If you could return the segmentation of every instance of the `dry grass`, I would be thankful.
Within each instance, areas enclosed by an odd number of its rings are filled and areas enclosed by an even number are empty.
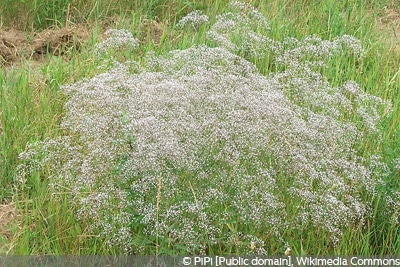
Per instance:
[[[15,203],[11,202],[12,203],[4,204],[0,205],[0,254],[8,254],[11,249],[14,237],[15,237],[14,230],[16,227],[20,227],[22,216],[18,214],[16,210]]]
[[[380,19],[378,26],[380,31],[384,34],[385,38],[387,38],[386,41],[392,44],[394,52],[400,52],[400,14],[397,10],[393,9],[386,9]]]

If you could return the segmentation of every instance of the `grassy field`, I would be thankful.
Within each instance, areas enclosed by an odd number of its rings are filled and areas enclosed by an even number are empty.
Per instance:
[[[279,0],[237,2],[219,1],[113,1],[38,0],[30,1],[5,0],[0,3],[1,35],[6,36],[16,32],[26,34],[13,45],[11,39],[0,38],[0,153],[0,219],[0,254],[113,254],[166,254],[181,255],[194,254],[282,255],[289,245],[295,255],[400,255],[400,106],[400,4],[393,0],[362,1],[352,0],[329,1]]]

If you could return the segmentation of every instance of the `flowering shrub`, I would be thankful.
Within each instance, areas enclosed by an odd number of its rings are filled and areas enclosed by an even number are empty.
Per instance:
[[[136,253],[143,252],[145,244],[133,242],[135,232],[139,228],[153,240],[193,254],[204,254],[214,245],[240,247],[242,252],[256,253],[249,245],[257,246],[257,253],[265,253],[263,237],[284,243],[284,234],[287,229],[309,230],[327,233],[334,245],[340,240],[343,229],[353,223],[362,223],[370,211],[369,201],[387,170],[378,157],[365,158],[354,149],[370,131],[378,132],[379,108],[388,104],[379,98],[368,95],[352,80],[339,87],[332,87],[316,69],[322,68],[332,53],[352,52],[354,56],[363,56],[359,41],[349,36],[338,37],[332,41],[324,41],[313,35],[303,40],[287,39],[281,42],[271,40],[257,32],[257,36],[264,45],[262,49],[251,50],[243,40],[249,37],[249,29],[260,25],[253,25],[252,18],[267,29],[267,22],[257,10],[235,2],[231,5],[240,11],[222,14],[211,28],[210,37],[218,37],[230,25],[234,25],[236,37],[213,38],[220,47],[199,46],[184,50],[176,50],[160,57],[148,52],[143,66],[133,63],[119,64],[101,75],[62,87],[69,97],[62,125],[69,135],[32,144],[21,156],[18,180],[23,184],[33,170],[46,170],[51,188],[55,192],[67,187],[71,193],[71,202],[78,207],[78,217],[92,222],[92,230],[107,241],[110,246],[118,246]],[[253,64],[234,53],[240,45],[255,54],[274,53],[276,63],[284,66],[283,71],[263,76]],[[235,44],[237,35],[245,34],[241,44]],[[245,228],[252,229],[249,233],[242,233]]]

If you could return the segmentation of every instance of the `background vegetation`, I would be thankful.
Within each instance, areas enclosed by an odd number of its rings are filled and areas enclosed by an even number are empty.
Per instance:
[[[33,175],[24,190],[16,190],[15,180],[19,154],[24,151],[29,143],[61,135],[60,122],[64,113],[65,95],[59,91],[61,85],[78,81],[84,77],[91,77],[106,70],[107,66],[101,65],[94,55],[95,44],[99,42],[105,29],[112,28],[122,28],[130,30],[141,43],[137,53],[123,52],[115,55],[121,61],[133,59],[140,62],[150,50],[159,55],[175,49],[184,49],[194,45],[207,43],[204,26],[197,31],[190,29],[179,31],[174,25],[192,10],[201,10],[212,20],[227,7],[228,1],[223,0],[213,1],[167,1],[163,0],[145,1],[107,1],[43,0],[23,1],[5,0],[0,3],[1,25],[3,29],[13,28],[26,31],[27,36],[49,27],[61,28],[82,25],[88,29],[90,35],[81,47],[71,49],[62,57],[48,54],[37,63],[25,58],[11,66],[4,66],[0,72],[0,198],[2,203],[16,203],[16,213],[22,216],[16,224],[10,224],[7,230],[7,238],[0,240],[3,244],[1,252],[15,254],[120,254],[125,252],[117,247],[111,249],[89,231],[89,225],[83,220],[78,220],[72,215],[77,211],[70,205],[67,195],[57,201],[52,201],[46,180],[39,174]],[[383,0],[371,1],[343,0],[337,1],[271,0],[267,1],[248,1],[263,13],[270,23],[269,37],[280,41],[287,37],[301,38],[314,34],[324,39],[332,40],[337,36],[348,34],[359,38],[366,51],[366,56],[360,63],[340,58],[331,60],[325,74],[332,86],[337,86],[348,80],[354,80],[368,93],[393,102],[393,111],[381,124],[382,140],[378,141],[373,134],[358,150],[364,155],[379,154],[390,169],[390,175],[385,178],[387,185],[380,190],[372,201],[373,215],[366,219],[365,225],[353,225],[345,231],[343,238],[336,247],[326,243],[326,236],[316,236],[313,232],[301,233],[286,231],[288,242],[296,255],[314,254],[361,255],[400,255],[400,238],[399,227],[388,220],[384,212],[384,197],[393,191],[400,190],[400,167],[395,164],[400,154],[400,68],[399,22],[388,17],[388,11],[400,14],[400,5],[397,1]],[[148,240],[139,227],[135,241],[145,245],[144,254],[177,254],[186,252],[184,248],[176,249],[167,244],[160,245],[159,240]],[[267,59],[250,58],[264,75],[270,73],[276,67]],[[214,248],[208,252],[213,254],[244,253],[237,246]],[[264,239],[268,252],[279,255],[285,250],[285,246]]]

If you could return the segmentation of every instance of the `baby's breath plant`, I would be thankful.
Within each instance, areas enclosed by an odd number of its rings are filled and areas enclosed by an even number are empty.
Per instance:
[[[332,54],[357,57],[363,54],[359,41],[351,36],[342,36],[330,41],[311,36],[303,40],[287,39],[280,41],[269,39],[264,33],[269,29],[266,19],[254,8],[238,2],[232,2],[230,11],[219,16],[208,34],[218,47],[197,46],[184,50],[175,50],[160,56],[148,52],[142,67],[132,61],[120,64],[102,74],[62,87],[69,98],[65,106],[66,112],[62,124],[69,135],[33,144],[21,155],[18,178],[22,185],[34,170],[46,170],[51,188],[54,192],[68,188],[72,205],[78,207],[77,217],[91,222],[91,229],[110,246],[119,247],[133,253],[148,253],[148,244],[158,248],[172,248],[175,253],[208,254],[216,248],[238,248],[242,253],[269,254],[264,243],[273,241],[285,244],[285,234],[288,229],[326,234],[330,243],[334,245],[340,241],[343,229],[353,224],[362,224],[371,213],[370,203],[378,187],[383,184],[386,166],[379,157],[362,155],[357,149],[371,131],[379,136],[380,107],[387,107],[388,103],[364,92],[356,82],[349,81],[338,87],[331,86],[321,71]],[[276,65],[281,65],[282,69],[266,76],[261,74],[255,65],[242,57],[243,48],[257,57],[272,53]],[[148,238],[137,243],[135,236],[139,230]],[[248,47],[255,37],[259,39],[262,46]],[[357,118],[363,123],[355,125],[353,117]],[[110,46],[99,44],[99,50]]]

